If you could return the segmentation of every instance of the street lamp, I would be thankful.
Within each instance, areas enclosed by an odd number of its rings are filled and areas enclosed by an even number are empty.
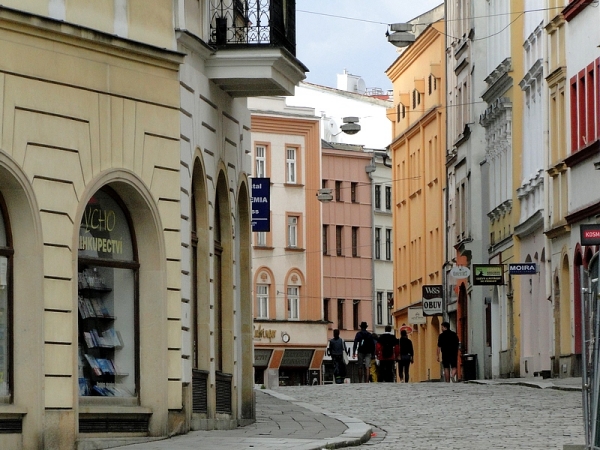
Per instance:
[[[390,25],[390,29],[393,33],[385,32],[389,42],[395,46],[401,48],[405,47],[411,44],[415,41],[415,36],[412,32],[413,26],[408,23],[396,23]]]

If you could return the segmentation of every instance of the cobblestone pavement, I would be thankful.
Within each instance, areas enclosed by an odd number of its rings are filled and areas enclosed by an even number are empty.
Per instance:
[[[402,449],[450,449],[473,450],[502,449],[563,449],[564,444],[584,444],[581,391],[571,390],[542,389],[518,385],[459,383],[437,383],[386,384],[382,383],[331,385],[304,387],[282,387],[275,390],[300,401],[305,402],[335,413],[341,413],[361,420],[374,427],[374,435],[370,441],[355,449],[397,450]]]

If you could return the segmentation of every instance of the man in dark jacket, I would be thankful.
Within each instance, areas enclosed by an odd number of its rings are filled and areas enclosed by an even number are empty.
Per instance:
[[[374,340],[370,332],[367,331],[368,325],[365,321],[360,324],[361,330],[356,334],[353,346],[353,355],[357,358],[359,382],[367,383],[369,378],[369,372],[371,364],[371,360],[374,355],[375,349],[375,345]]]
[[[385,332],[379,336],[376,346],[376,355],[379,362],[380,369],[381,381],[386,382],[394,382],[394,371],[395,361],[399,355],[399,349],[398,340],[392,332],[392,327],[388,324],[385,328]]]
[[[442,331],[438,338],[437,359],[439,363],[440,359],[440,354],[444,372],[444,382],[457,381],[456,373],[459,347],[459,339],[456,333],[450,330],[450,324],[446,322],[441,323]]]

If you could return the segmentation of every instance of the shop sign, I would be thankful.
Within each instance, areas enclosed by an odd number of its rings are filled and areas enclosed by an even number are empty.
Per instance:
[[[510,263],[509,266],[509,275],[531,275],[537,273],[537,263]]]
[[[280,367],[291,367],[308,368],[313,356],[314,350],[310,349],[286,349],[280,365]]]
[[[276,335],[276,330],[270,329],[263,329],[261,325],[259,325],[258,328],[254,327],[254,338],[257,339],[267,338],[270,342]]]
[[[408,308],[408,323],[413,324],[426,324],[426,318],[423,313],[423,308],[421,307],[411,307],[413,308]]]
[[[443,314],[442,304],[443,304],[443,285],[424,285],[422,288],[422,292],[423,298],[422,305],[423,315],[428,316],[439,315]]]
[[[254,366],[257,367],[267,367],[272,353],[272,349],[255,349],[254,352]]]
[[[252,211],[251,218],[251,226],[253,232],[270,232],[270,178],[252,178],[251,183],[251,207]]]
[[[469,268],[464,266],[453,266],[451,270],[450,271],[450,275],[455,278],[458,279],[462,279],[467,278],[469,277],[471,272]]]
[[[581,245],[587,246],[594,245],[600,245],[600,224],[586,224],[584,225],[580,225],[580,237]]]
[[[504,264],[473,264],[473,285],[504,285],[504,280],[503,276],[504,274]]]

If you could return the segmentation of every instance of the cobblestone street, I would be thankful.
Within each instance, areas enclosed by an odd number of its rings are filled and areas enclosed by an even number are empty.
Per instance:
[[[389,450],[408,449],[462,449],[472,450],[495,449],[563,449],[563,444],[584,444],[581,391],[569,391],[500,384],[440,383],[388,384],[376,383],[277,388],[276,391],[327,410],[357,418],[375,427],[376,435],[368,442],[357,448]]]

